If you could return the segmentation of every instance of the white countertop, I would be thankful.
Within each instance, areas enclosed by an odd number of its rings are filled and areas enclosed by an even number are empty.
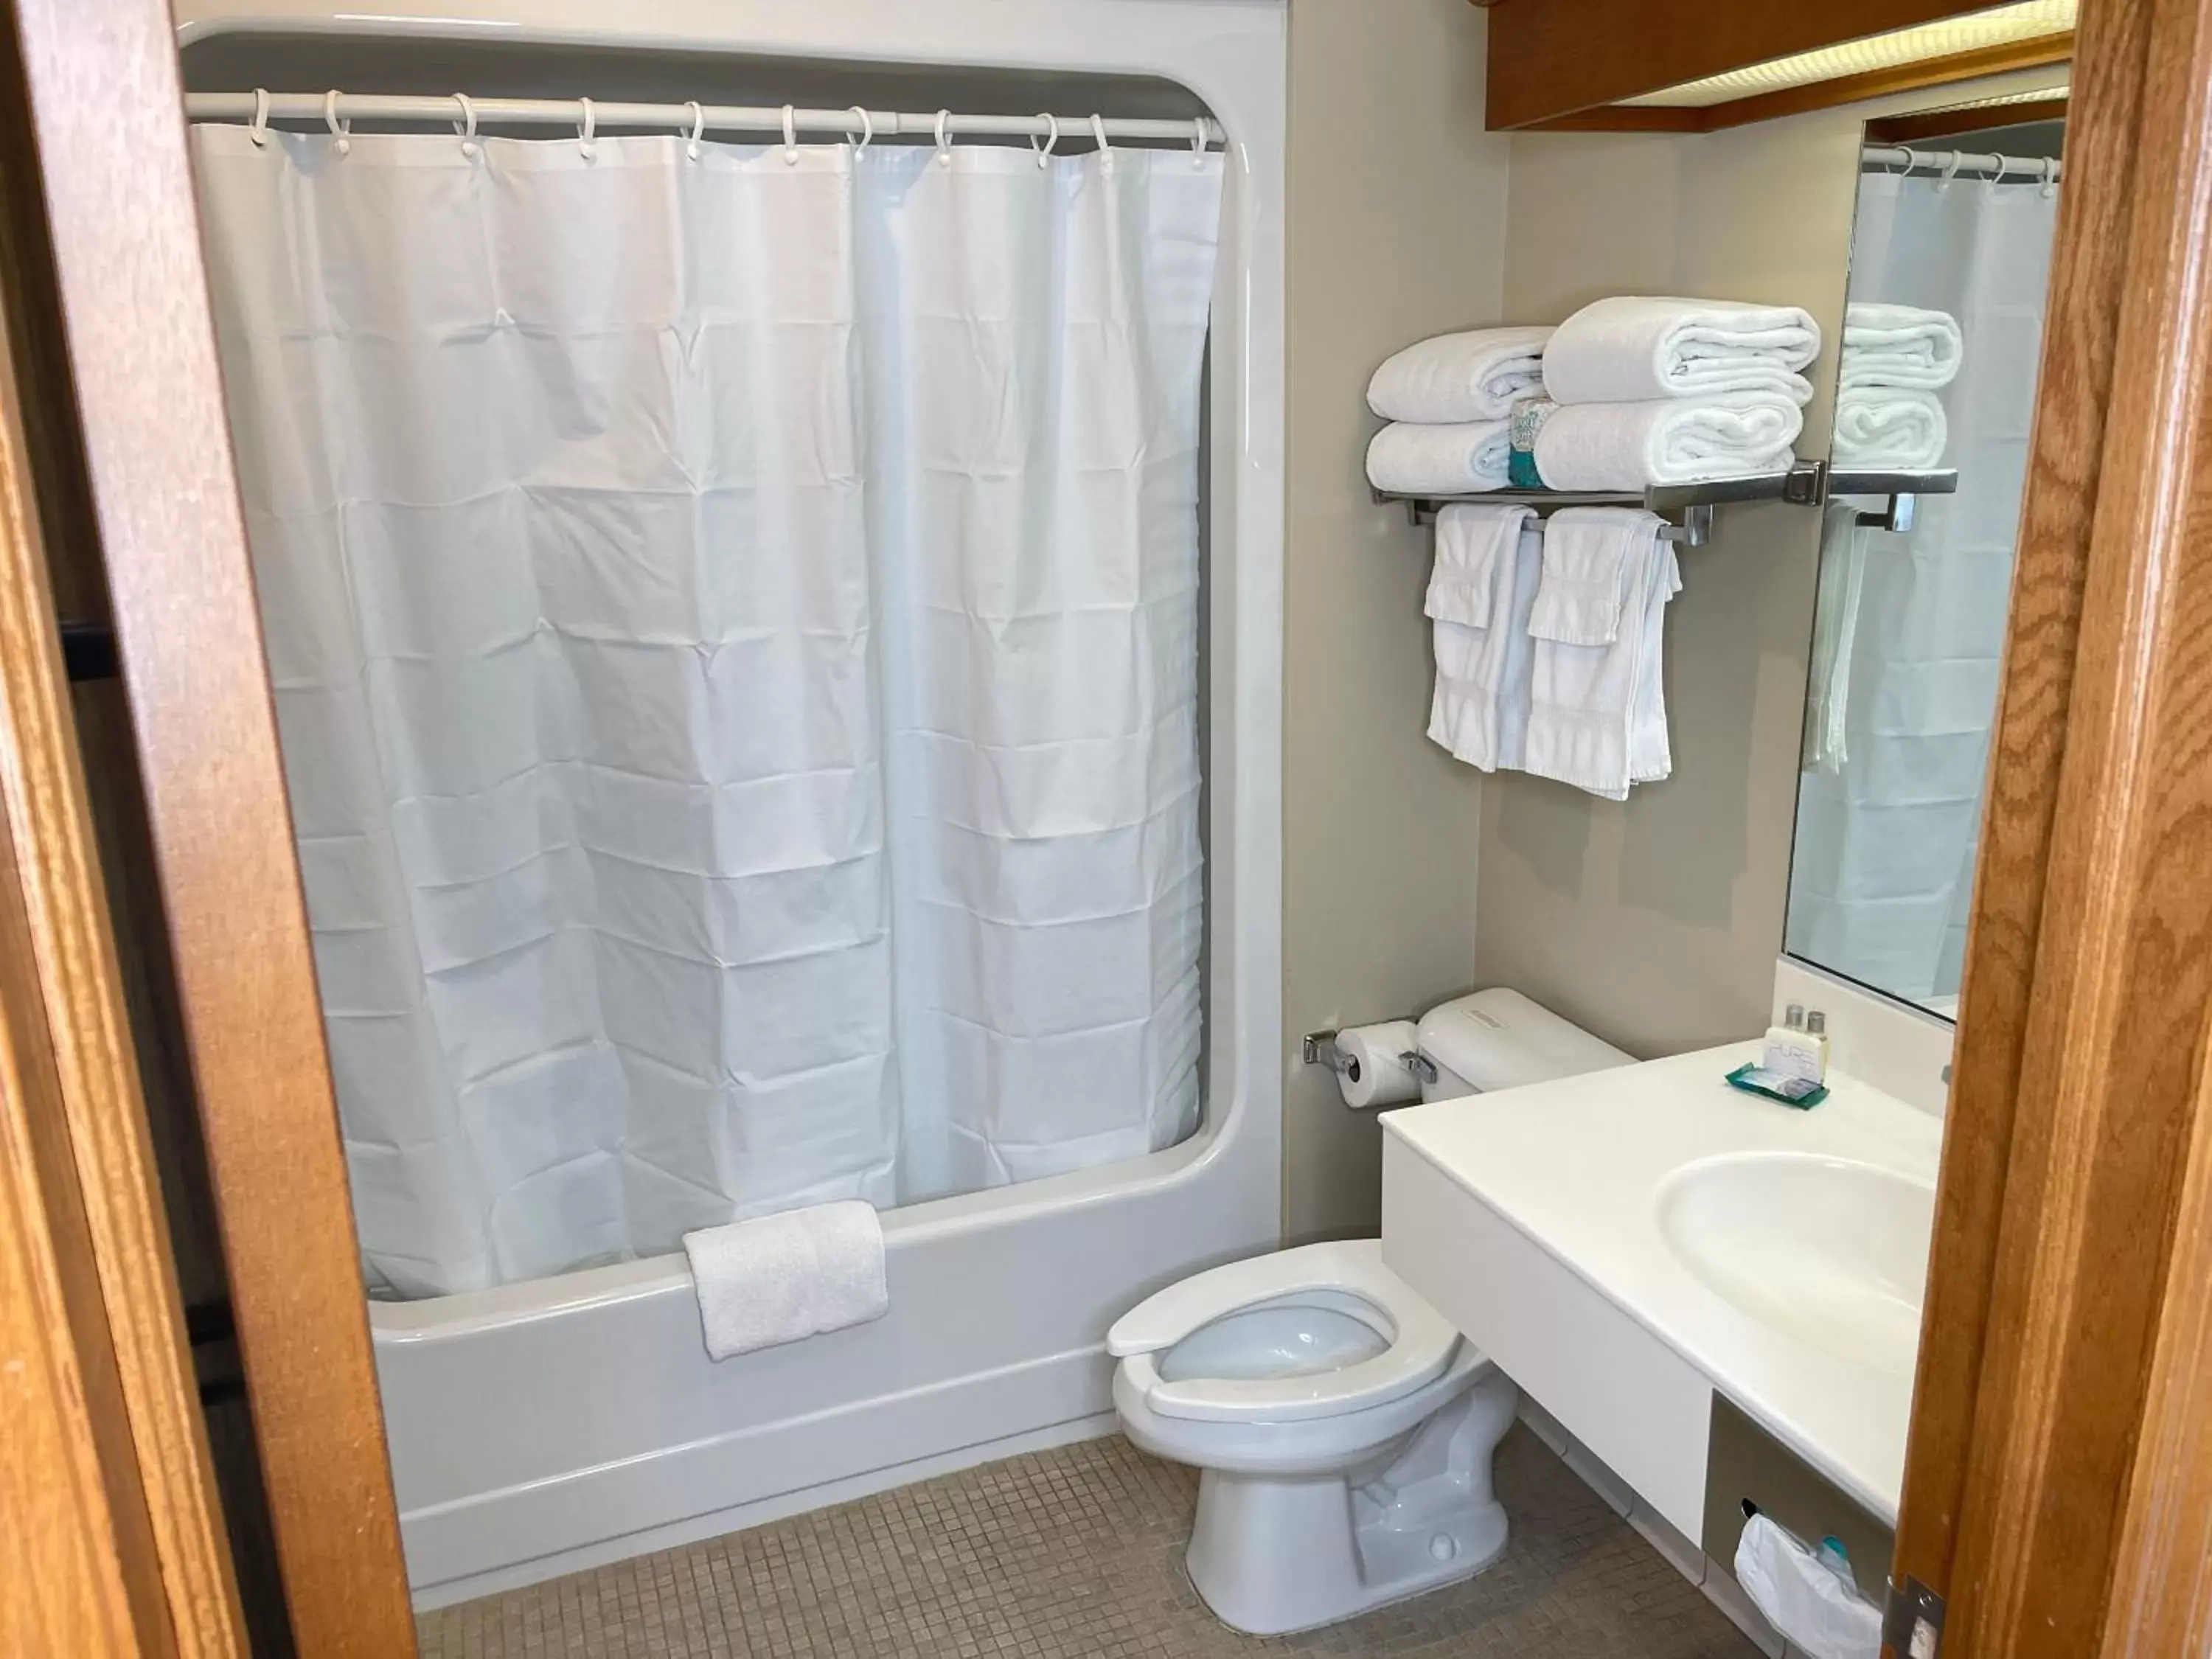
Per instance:
[[[1831,1076],[1829,1098],[1806,1112],[1729,1088],[1723,1074],[1759,1054],[1758,1043],[1741,1043],[1502,1092],[1407,1108],[1384,1115],[1385,1129],[1498,1214],[1704,1373],[1715,1387],[1860,1502],[1893,1525],[1899,1509],[1913,1379],[1838,1357],[1775,1329],[1733,1305],[1693,1275],[1660,1233],[1656,1195],[1662,1179],[1690,1161],[1735,1152],[1783,1152],[1853,1159],[1933,1183],[1942,1133],[1940,1120],[1850,1077]]]

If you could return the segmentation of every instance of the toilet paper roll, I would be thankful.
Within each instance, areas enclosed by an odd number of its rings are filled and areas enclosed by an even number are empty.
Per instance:
[[[1358,1110],[1417,1100],[1420,1093],[1419,1081],[1401,1057],[1418,1048],[1418,1029],[1413,1022],[1400,1020],[1339,1031],[1335,1045],[1348,1064],[1338,1074],[1339,1088],[1346,1104]]]

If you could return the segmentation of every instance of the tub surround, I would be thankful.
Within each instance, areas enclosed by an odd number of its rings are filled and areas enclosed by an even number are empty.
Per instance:
[[[1757,1044],[1740,1043],[1493,1095],[1407,1108],[1385,1115],[1384,1258],[1687,1538],[1700,1540],[1711,1395],[1717,1390],[1872,1513],[1893,1522],[1899,1500],[1912,1388],[1912,1342],[1898,1333],[1790,1328],[1786,1313],[1762,1318],[1713,1287],[1670,1237],[1662,1213],[1696,1179],[1723,1229],[1732,1194],[1753,1195],[1771,1176],[1871,1182],[1896,1196],[1905,1222],[1936,1181],[1942,1121],[1851,1075],[1832,1075],[1829,1099],[1805,1112],[1729,1089],[1723,1073],[1757,1055]],[[1757,1280],[1760,1253],[1749,1248],[1745,1276]]]

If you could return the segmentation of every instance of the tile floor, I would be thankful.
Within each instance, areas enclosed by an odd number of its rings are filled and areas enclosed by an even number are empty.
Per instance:
[[[1516,1427],[1498,1450],[1495,1476],[1515,1528],[1505,1558],[1474,1579],[1340,1626],[1291,1638],[1257,1640],[1222,1627],[1199,1601],[1181,1565],[1195,1492],[1196,1472],[1143,1455],[1118,1437],[1018,1457],[811,1514],[425,1615],[419,1623],[422,1659],[536,1659],[539,1656],[744,1656],[750,1659],[864,1659],[899,1655],[963,1659],[1196,1659],[1267,1654],[1419,1656],[1427,1659],[1750,1659],[1757,1651],[1685,1579],[1524,1427]]]

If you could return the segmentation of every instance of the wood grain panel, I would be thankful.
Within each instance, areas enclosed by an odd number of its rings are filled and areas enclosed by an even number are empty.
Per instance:
[[[5,819],[0,817],[0,1651],[10,1655],[131,1655],[167,1650],[165,1620],[146,1512],[138,1499],[129,1441],[69,1150],[51,1132],[60,1121],[58,1087],[50,1064],[40,1065],[45,1017]]]
[[[45,1039],[58,1073],[59,1125],[71,1148],[121,1394],[179,1650],[191,1655],[242,1655],[244,1635],[208,1453],[119,977],[76,752],[23,418],[7,337],[21,331],[0,333],[0,472],[7,478],[9,534],[0,539],[0,809],[12,829],[23,903],[48,1029]],[[12,317],[20,296],[12,286],[4,296]]]
[[[2212,0],[2109,0],[2084,15],[2060,269],[2113,305],[2101,428],[2086,418],[2096,389],[2059,347],[2092,343],[2102,331],[2054,319],[2028,495],[2033,508],[2046,465],[2095,469],[2086,556],[2051,558],[2061,580],[2077,580],[2075,640],[2067,693],[2031,984],[2023,1000],[1990,939],[1971,939],[1960,1079],[1977,1098],[1952,1130],[1977,1164],[2002,1124],[2002,1221],[1991,1246],[1985,1209],[1940,1219],[1936,1291],[1954,1304],[1986,1273],[1980,1328],[1980,1366],[1955,1499],[1946,1655],[2074,1659],[2099,1652],[2159,1322],[2182,1167],[2197,1111],[2196,1063],[2212,980],[2212,563],[2197,552],[2212,522],[2212,275],[2203,258],[2212,172]],[[1945,1476],[1957,1475],[1956,1420],[1937,1421],[1923,1374],[1898,1565],[1932,1583],[1911,1552],[1937,1527]],[[1986,1047],[1997,1018],[2018,1029],[2010,1108],[1992,1108],[2004,1054]],[[1960,1369],[1962,1332],[1945,1328],[1933,1293],[1928,1311],[1932,1358]],[[2034,649],[2016,612],[2007,701]],[[2009,790],[2045,772],[2008,761],[2002,735],[1996,775]],[[1947,1158],[1944,1206],[1960,1196]],[[2038,596],[2023,573],[2022,610]]]
[[[2109,1659],[2156,1659],[2212,1651],[2212,1040],[2199,1046],[2195,1113],[2173,1243],[2166,1267],[2162,1310],[2135,1466],[2126,1500],[2118,1569],[2100,1650]]]
[[[415,1650],[348,1193],[213,344],[169,16],[161,0],[14,0],[89,471],[173,951],[189,1053],[217,1192],[229,1277],[293,1628],[302,1652],[387,1659]]]
[[[2103,5],[2084,23],[2068,137],[2073,179],[2061,202],[2002,679],[1996,717],[1937,1206],[1893,1578],[1950,1586],[1982,1373],[2005,1190],[2080,629],[2125,271],[2124,254],[2136,186],[2136,128],[2148,28],[2146,0]]]
[[[1771,0],[1704,0],[1703,3],[1658,3],[1654,0],[1505,0],[1490,9],[1486,118],[1492,131],[1516,128],[1778,58],[1979,9],[1955,0],[1833,0],[1819,6],[1771,3]]]
[[[1866,142],[1878,144],[1923,145],[1931,141],[1987,131],[1992,127],[2066,120],[2070,106],[2065,96],[2053,96],[2000,106],[1965,106],[1875,118],[1866,124]]]

